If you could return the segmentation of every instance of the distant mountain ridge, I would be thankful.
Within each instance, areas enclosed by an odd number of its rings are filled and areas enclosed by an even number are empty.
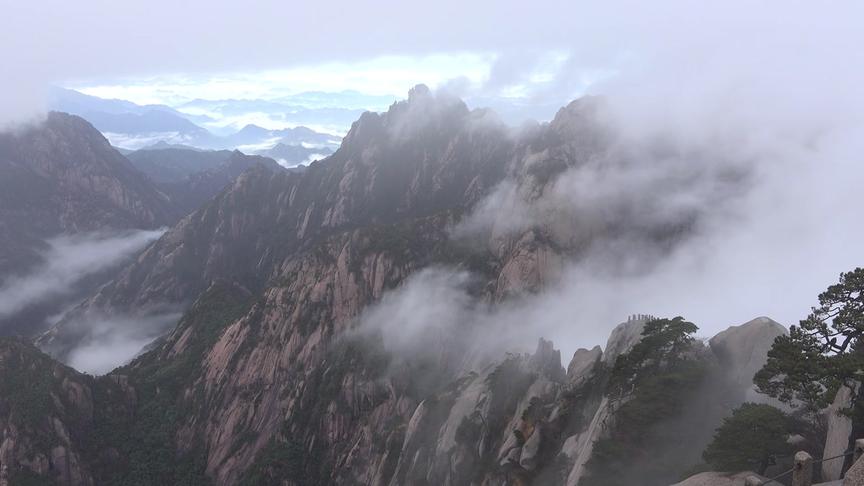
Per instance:
[[[206,131],[172,108],[162,105],[151,105],[143,106],[124,100],[98,98],[68,89],[53,87],[49,92],[49,106],[54,110],[77,115],[86,119],[101,131],[134,134],[138,133],[171,132],[192,136],[202,136]]]
[[[171,144],[184,144],[203,149],[234,149],[244,145],[258,145],[261,151],[277,143],[337,146],[341,137],[314,131],[303,126],[276,130],[270,130],[249,123],[236,132],[225,135],[217,135],[196,123],[211,123],[213,119],[203,115],[191,115],[163,105],[140,105],[124,100],[110,100],[88,95],[73,90],[54,87],[50,92],[49,105],[55,110],[75,114],[88,120],[117,145],[126,149],[138,149],[160,142]],[[291,109],[280,104],[278,109],[287,110]],[[352,111],[352,119],[357,115]]]
[[[318,146],[332,148],[337,147],[342,138],[333,135],[316,132],[306,127],[287,128],[274,130],[266,129],[257,125],[249,124],[233,134],[222,137],[220,143],[230,146],[239,147],[246,145],[260,145],[265,142],[310,147]]]
[[[201,207],[208,201],[217,195],[243,173],[257,167],[276,172],[282,172],[287,170],[271,158],[255,155],[247,155],[235,150],[236,151],[204,152],[214,157],[207,161],[207,166],[189,173],[182,177],[163,181],[158,185],[162,191],[168,194],[173,204],[184,214],[188,214]]]
[[[165,183],[177,182],[197,172],[213,169],[226,162],[232,155],[232,150],[207,151],[191,149],[183,147],[168,146],[163,148],[146,148],[128,153],[126,157],[136,168],[158,184]]]

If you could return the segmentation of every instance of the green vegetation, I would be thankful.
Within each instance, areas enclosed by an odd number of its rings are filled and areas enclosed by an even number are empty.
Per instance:
[[[761,392],[795,406],[801,404],[814,421],[818,411],[832,401],[840,385],[860,379],[864,368],[864,343],[860,340],[864,332],[864,269],[857,268],[850,272],[841,274],[839,283],[831,286],[819,296],[819,306],[812,309],[812,313],[797,326],[792,326],[789,335],[778,337],[769,352],[767,364],[756,374],[754,381]]]
[[[694,341],[692,335],[699,328],[680,317],[650,321],[646,324],[641,339],[630,352],[618,357],[611,373],[607,389],[611,407],[617,407],[606,435],[595,443],[592,456],[586,465],[587,475],[579,482],[581,486],[624,486],[634,484],[668,484],[673,482],[687,466],[673,455],[661,455],[658,451],[671,450],[680,443],[680,433],[661,426],[662,422],[679,415],[688,395],[695,391],[705,377],[705,367],[699,362],[689,357]]]
[[[703,459],[717,471],[738,471],[751,470],[763,474],[771,462],[772,457],[791,454],[793,446],[787,444],[787,438],[793,426],[793,419],[777,408],[763,404],[745,403],[734,410],[732,416],[724,419],[722,426],[718,428],[713,440],[708,446],[703,454]]]
[[[326,484],[325,479],[329,477],[333,465],[325,461],[335,453],[320,441],[311,440],[313,444],[308,450],[303,444],[304,437],[291,431],[291,424],[300,424],[312,431],[323,410],[327,410],[330,403],[335,403],[339,412],[350,415],[352,410],[344,400],[342,390],[343,380],[350,374],[356,374],[363,378],[375,379],[383,375],[389,364],[389,359],[380,341],[360,334],[336,340],[328,351],[325,361],[327,365],[316,369],[308,378],[307,387],[319,391],[311,401],[302,402],[292,415],[284,421],[280,431],[271,438],[268,444],[255,458],[253,463],[240,478],[240,486],[271,486],[282,485],[286,481],[299,486]],[[378,442],[378,447],[387,447],[379,440],[387,435],[389,427],[397,425],[395,421],[384,425],[372,443]]]
[[[190,399],[184,396],[185,389],[195,383],[200,374],[199,366],[207,350],[213,346],[226,326],[244,314],[248,309],[250,300],[248,294],[233,286],[219,285],[208,290],[178,324],[177,333],[191,328],[193,333],[185,351],[169,358],[162,356],[163,350],[158,348],[146,354],[121,371],[127,373],[137,392],[139,406],[135,409],[133,419],[127,427],[115,423],[105,424],[104,429],[115,428],[109,432],[126,463],[121,467],[113,468],[105,482],[110,485],[137,486],[165,485],[202,486],[212,484],[204,473],[204,452],[200,443],[182,455],[176,448],[176,436],[179,426],[189,417],[195,414],[203,404],[196,402],[197,394]]]
[[[240,486],[281,486],[284,480],[294,480],[298,486],[304,486],[303,476],[304,464],[306,459],[303,445],[290,439],[282,439],[277,437],[272,440],[258,455],[254,463],[245,473],[239,482]],[[283,437],[291,437],[286,424],[279,435]]]
[[[767,405],[745,404],[735,410],[717,431],[712,442],[703,453],[703,457],[713,468],[732,471],[752,469],[762,473],[768,465],[771,456],[791,454],[792,448],[785,442],[788,435],[797,433],[807,436],[820,435],[815,432],[821,428],[820,410],[832,402],[838,389],[842,384],[860,380],[864,364],[864,351],[861,337],[864,333],[864,269],[858,268],[850,272],[841,274],[838,282],[819,295],[819,305],[797,326],[792,326],[789,335],[778,336],[769,352],[766,364],[753,378],[758,390],[799,410],[791,416]],[[863,416],[860,403],[855,403],[849,412],[859,425]],[[814,440],[821,444],[822,438]]]
[[[666,370],[674,370],[681,361],[686,359],[685,352],[692,344],[694,340],[692,336],[698,329],[697,325],[684,320],[681,316],[673,319],[656,319],[646,323],[642,335],[642,339],[627,353],[617,358],[612,371],[609,383],[609,396],[618,399],[628,396],[634,388],[660,373]]]
[[[4,373],[0,374],[0,396],[9,408],[9,414],[12,420],[23,426],[34,429],[45,423],[46,419],[53,414],[55,406],[51,398],[52,390],[58,385],[55,381],[52,373],[53,367],[49,358],[30,345],[10,339],[9,351],[4,363]]]

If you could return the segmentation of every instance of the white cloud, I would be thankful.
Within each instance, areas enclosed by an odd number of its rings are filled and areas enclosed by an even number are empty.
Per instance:
[[[67,324],[81,330],[85,335],[68,354],[67,364],[79,371],[94,374],[104,374],[129,361],[140,353],[142,349],[177,323],[181,315],[180,313],[166,313],[143,317],[115,316],[92,317],[81,321]]]
[[[123,133],[103,132],[103,134],[113,146],[131,150],[137,150],[154,144],[160,141],[175,144],[182,144],[187,141],[187,138],[177,132],[158,132],[132,135]]]
[[[71,293],[76,282],[89,275],[99,272],[119,263],[159,237],[165,230],[156,231],[136,231],[117,233],[101,232],[57,237],[48,241],[49,248],[43,256],[43,262],[29,273],[22,276],[8,278],[0,287],[0,317],[11,315],[39,302]]]
[[[487,75],[493,54],[457,53],[422,56],[386,56],[348,62],[333,62],[309,64],[286,69],[212,74],[180,74],[138,78],[127,78],[111,84],[95,84],[83,83],[69,85],[76,90],[98,97],[124,99],[141,104],[164,104],[176,106],[195,99],[218,100],[232,99],[243,100],[272,100],[308,91],[340,92],[350,90],[372,95],[403,96],[409,87],[421,83],[437,86],[456,76],[465,77],[475,83],[481,83]],[[386,104],[365,105],[361,103],[357,108],[379,111],[386,109]],[[195,112],[193,108],[188,112],[213,116],[213,112]]]
[[[478,230],[502,234],[544,224],[560,237],[588,235],[621,214],[630,216],[622,238],[599,238],[575,262],[561,269],[560,279],[537,295],[444,323],[427,323],[434,326],[492,325],[476,342],[485,347],[489,342],[528,351],[540,336],[552,338],[568,358],[575,348],[604,343],[612,327],[634,313],[687,317],[699,325],[706,336],[765,314],[788,326],[805,317],[821,291],[838,280],[839,273],[863,265],[864,232],[856,197],[864,183],[864,95],[860,43],[863,34],[846,15],[861,8],[842,3],[805,9],[803,3],[711,4],[699,15],[674,1],[681,10],[673,14],[662,7],[640,19],[625,14],[633,29],[614,30],[572,51],[570,62],[590,67],[605,62],[615,74],[595,81],[587,91],[605,97],[604,121],[614,128],[617,158],[587,162],[566,173],[537,200],[535,192],[522,193],[515,183],[505,184],[480,206],[463,231]],[[639,229],[672,219],[680,212],[699,215],[693,233],[668,252],[657,252]],[[548,87],[560,93],[580,84],[574,70],[564,70]],[[735,168],[747,176],[738,180],[721,177],[726,168]],[[591,52],[622,52],[621,56],[599,59]]]
[[[846,70],[822,72],[823,76],[849,76],[859,72],[861,33],[857,20],[864,16],[864,3],[846,0],[818,6],[804,0],[751,2],[739,0],[706,4],[675,0],[658,4],[632,0],[593,2],[538,1],[527,8],[522,3],[481,0],[469,3],[447,0],[432,7],[420,4],[409,7],[391,0],[355,3],[336,0],[303,4],[266,0],[247,5],[190,0],[179,5],[165,0],[125,2],[121,5],[100,0],[82,4],[53,0],[36,0],[4,4],[4,17],[12,19],[0,34],[0,55],[15,71],[3,79],[1,110],[7,117],[14,103],[34,109],[46,84],[76,81],[82,84],[105,85],[107,80],[150,78],[127,97],[147,101],[230,94],[234,97],[258,96],[287,81],[323,90],[345,85],[367,91],[399,95],[417,81],[435,86],[449,79],[464,77],[475,80],[486,75],[472,63],[524,52],[523,59],[564,51],[572,54],[548,90],[565,96],[591,72],[617,72],[634,64],[662,69],[671,61],[684,65],[711,58],[717,45],[746,59],[757,59],[750,52],[754,46],[773,42],[782,52],[793,53],[817,44],[828,46],[823,55],[846,58]],[[173,78],[157,93],[143,85]],[[412,59],[412,69],[404,70],[391,60]],[[196,75],[203,73],[212,81],[197,87]],[[435,56],[464,58],[454,64]],[[549,80],[542,70],[530,78]],[[272,73],[256,83],[255,73]]]

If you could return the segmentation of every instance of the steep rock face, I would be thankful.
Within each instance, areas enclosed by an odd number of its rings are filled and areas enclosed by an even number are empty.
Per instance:
[[[585,465],[592,455],[595,442],[601,437],[604,432],[607,422],[614,413],[614,409],[607,396],[603,396],[595,408],[591,411],[590,420],[584,428],[568,439],[567,452],[568,457],[572,458],[572,465],[566,477],[566,486],[576,486],[585,474]],[[587,353],[576,353],[569,368],[574,371],[570,375],[572,379],[576,373],[581,372],[579,376],[584,376],[584,365],[578,366],[577,357],[583,362],[588,357],[602,362],[607,367],[613,367],[618,357],[629,352],[634,345],[640,341],[642,332],[646,323],[652,318],[641,316],[631,316],[626,322],[621,323],[613,329],[607,341],[604,351],[600,352],[599,348]],[[597,369],[595,365],[588,369],[593,372]]]
[[[590,350],[579,349],[575,352],[567,368],[567,374],[572,383],[578,384],[590,378],[590,374],[598,364],[602,356],[603,352],[599,346],[596,346]]]
[[[133,420],[157,420],[165,414],[152,402],[161,396],[174,410],[168,437],[177,440],[167,457],[203,457],[199,474],[211,477],[218,484],[265,484],[276,479],[292,484],[466,484],[579,484],[595,442],[602,437],[620,405],[612,406],[604,392],[605,363],[598,348],[576,352],[566,374],[551,343],[541,340],[532,355],[511,355],[455,378],[448,374],[434,377],[435,363],[424,365],[390,354],[374,335],[345,333],[360,300],[382,293],[411,270],[380,253],[368,253],[369,238],[354,233],[288,264],[286,281],[258,298],[236,285],[215,284],[188,312],[175,331],[141,359],[97,382],[42,357],[40,366],[84,383],[76,396],[95,397],[80,401],[72,409],[109,409],[121,417],[114,427],[137,444],[136,434]],[[109,440],[95,457],[87,431],[100,430],[96,424],[76,425],[77,413],[58,415],[58,426],[84,431],[67,441],[69,451],[84,450],[76,456],[63,452],[83,473],[59,484],[101,484],[107,478],[123,478],[134,462],[135,449]],[[5,457],[5,464],[42,475],[55,471],[18,456]],[[20,445],[38,434],[27,428],[20,436],[7,426],[2,440]],[[114,454],[115,469],[93,460],[105,454]],[[340,262],[323,274],[314,273],[324,260]],[[305,324],[322,320],[333,324],[322,329]],[[342,286],[339,273],[351,274],[349,287]],[[16,376],[7,364],[0,377]],[[139,453],[149,457],[154,453],[146,447]],[[104,412],[79,415],[105,417]]]
[[[54,484],[66,486],[92,485],[100,484],[93,478],[121,453],[109,444],[104,435],[111,420],[123,421],[129,414],[128,404],[134,403],[134,394],[120,377],[95,379],[81,374],[54,361],[29,344],[16,339],[0,339],[0,464],[7,469],[10,484],[25,484],[35,476],[47,477]]]
[[[422,90],[405,102],[397,103],[385,114],[366,113],[355,124],[336,154],[298,173],[252,169],[202,208],[182,220],[113,281],[68,318],[67,323],[82,313],[146,312],[149,307],[188,304],[215,278],[227,278],[259,291],[270,279],[278,276],[280,262],[317,245],[322,239],[358,228],[391,225],[441,213],[462,213],[503,176],[503,160],[507,159],[512,144],[503,125],[490,123],[477,124],[461,100],[440,99]],[[402,244],[397,238],[391,244]]]
[[[840,385],[834,400],[824,412],[827,424],[826,439],[822,457],[835,457],[845,453],[848,449],[853,428],[853,422],[851,417],[842,412],[853,407],[854,398],[860,387],[858,383]],[[824,461],[821,467],[823,480],[830,481],[840,479],[843,471],[844,460]]]
[[[153,228],[173,222],[174,214],[167,197],[115,150],[99,132],[82,118],[52,111],[42,123],[0,133],[0,232],[3,244],[0,250],[0,276],[22,269],[36,261],[35,251],[42,247],[43,239],[63,232],[71,233],[110,228]]]
[[[285,262],[280,279],[281,285],[271,287],[264,293],[264,300],[245,316],[228,327],[203,360],[201,384],[207,401],[216,405],[202,425],[190,424],[180,431],[180,437],[206,436],[208,454],[207,471],[221,482],[234,483],[242,470],[268,442],[273,431],[279,430],[287,414],[311,413],[303,409],[309,401],[334,400],[314,412],[328,411],[327,427],[319,441],[342,443],[340,435],[357,432],[346,427],[360,407],[370,406],[382,397],[382,385],[369,381],[371,372],[362,366],[365,360],[374,361],[374,357],[354,353],[362,365],[353,374],[328,373],[326,347],[333,337],[344,331],[368,301],[384,292],[410,272],[412,263],[400,263],[387,254],[374,251],[365,235],[359,232],[331,239],[315,251]],[[335,407],[340,401],[324,393],[320,386],[342,388],[349,414],[341,419]],[[381,410],[382,418],[398,412],[398,405],[392,404],[397,409]],[[299,419],[295,427],[311,425]],[[257,439],[243,443],[250,433]],[[323,369],[326,376],[317,376]]]

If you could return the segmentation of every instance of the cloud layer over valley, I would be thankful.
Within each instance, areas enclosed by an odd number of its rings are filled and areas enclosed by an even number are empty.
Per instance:
[[[42,263],[25,275],[8,277],[0,286],[0,318],[7,317],[25,309],[29,306],[53,299],[60,299],[74,293],[75,285],[84,278],[107,269],[120,263],[162,235],[165,230],[143,231],[101,232],[59,236],[48,241],[48,249],[44,254]]]

